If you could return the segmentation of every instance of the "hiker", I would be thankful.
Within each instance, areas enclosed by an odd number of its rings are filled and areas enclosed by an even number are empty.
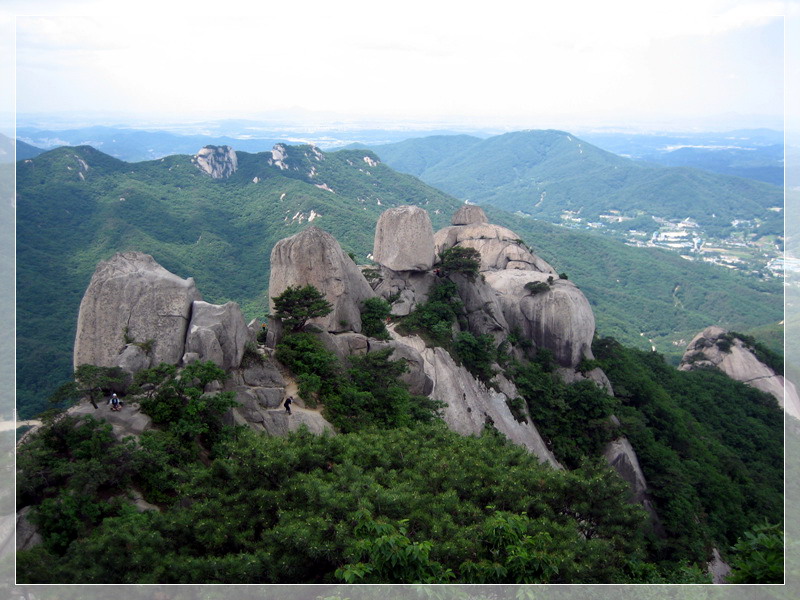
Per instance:
[[[290,405],[292,404],[293,400],[291,396],[290,396],[285,400],[284,405],[287,414],[291,414],[291,409]]]
[[[116,393],[113,393],[108,402],[111,406],[111,410],[113,411],[117,411],[121,410],[120,401]]]

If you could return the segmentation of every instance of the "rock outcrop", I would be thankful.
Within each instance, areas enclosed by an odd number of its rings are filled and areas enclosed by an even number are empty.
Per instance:
[[[753,351],[740,339],[729,335],[728,331],[716,326],[710,326],[695,336],[689,344],[682,358],[679,370],[715,367],[730,377],[774,396],[781,407],[794,417],[800,419],[800,400],[793,385],[758,359]]]
[[[712,556],[711,561],[707,563],[707,572],[711,577],[713,584],[724,584],[726,578],[729,574],[731,570],[730,565],[723,561],[718,549],[716,547],[712,549]]]
[[[473,280],[462,274],[457,273],[450,276],[451,280],[455,283],[462,303],[468,330],[475,335],[492,335],[498,343],[508,335],[510,328],[504,314],[500,298],[493,288],[480,277]]]
[[[236,153],[230,146],[221,146],[207,145],[200,150],[191,160],[200,170],[216,179],[228,178],[238,169],[238,161]]]
[[[381,271],[382,278],[375,288],[375,293],[386,299],[395,299],[392,303],[391,314],[395,316],[404,316],[410,314],[417,305],[427,301],[428,295],[436,280],[436,276],[432,272],[426,271],[406,271],[396,272],[382,266]]]
[[[464,225],[456,225],[442,229],[436,232],[434,239],[435,251],[437,255],[456,245],[475,249],[480,253],[481,257],[480,271],[512,269],[532,270],[557,275],[555,269],[542,259],[534,255],[525,245],[516,233],[504,227],[481,222]]]
[[[511,330],[517,329],[538,348],[546,348],[552,351],[560,366],[575,368],[584,358],[592,358],[591,345],[595,329],[594,316],[587,299],[573,283],[538,271],[513,269],[485,273],[486,281],[499,295],[504,316]],[[547,289],[535,293],[524,286],[531,282],[543,284]]]
[[[140,410],[138,403],[123,402],[123,408],[119,411],[112,411],[108,405],[98,402],[97,410],[89,402],[82,402],[68,409],[67,414],[74,417],[81,417],[90,416],[97,419],[101,418],[112,425],[112,433],[116,439],[121,440],[130,436],[137,438],[145,431],[152,427],[152,419]]]
[[[603,455],[606,460],[631,487],[631,501],[639,503],[646,499],[647,487],[647,483],[634,450],[627,438],[622,437],[610,442],[605,449]]]
[[[82,299],[79,312],[73,360],[75,367],[85,364],[107,367],[129,364],[135,351],[126,350],[126,343],[135,342],[150,346],[148,366],[164,362],[178,365],[184,352],[184,343],[191,314],[192,303],[202,299],[192,278],[182,279],[166,270],[149,255],[136,252],[125,252],[99,264]]]
[[[603,455],[607,462],[630,487],[631,491],[630,502],[641,504],[647,511],[651,518],[651,522],[657,534],[663,534],[663,530],[652,503],[648,490],[647,483],[636,454],[628,439],[624,437],[620,437],[609,443],[604,450]]]
[[[210,360],[222,368],[228,370],[239,366],[243,357],[245,345],[251,336],[237,303],[229,302],[223,305],[216,305],[201,301],[195,301],[192,306],[191,317],[185,343],[185,353],[196,354],[197,359],[203,361]]]
[[[422,358],[424,371],[434,384],[429,397],[446,403],[443,415],[444,419],[450,429],[465,435],[479,435],[487,424],[493,426],[516,444],[523,446],[538,457],[540,462],[547,463],[557,468],[562,468],[549,450],[533,424],[527,421],[521,422],[515,419],[507,403],[511,398],[505,393],[488,388],[474,377],[462,366],[457,365],[448,352],[440,347],[428,348],[422,339],[416,336],[400,336],[390,327],[390,332],[396,344],[408,346]],[[516,389],[505,389],[515,397]]]
[[[314,285],[334,307],[329,315],[309,321],[325,330],[333,332],[352,331],[361,332],[361,306],[365,300],[376,295],[354,262],[346,255],[333,237],[314,225],[295,235],[279,241],[273,248],[271,255],[271,272],[269,286],[270,299],[279,295],[290,286]],[[274,303],[270,300],[271,308],[274,309]]]
[[[455,212],[451,220],[453,226],[489,223],[488,219],[483,209],[478,206],[465,204]]]
[[[35,525],[31,523],[28,517],[32,509],[32,506],[26,506],[19,511],[16,516],[16,549],[18,552],[28,550],[42,543],[42,537]]]
[[[431,269],[434,262],[434,239],[432,226],[428,212],[419,207],[410,205],[388,209],[381,214],[377,223],[374,242],[373,261],[394,271],[425,271]]]

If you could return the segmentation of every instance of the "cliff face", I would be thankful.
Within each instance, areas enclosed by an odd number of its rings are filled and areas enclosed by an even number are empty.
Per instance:
[[[794,386],[784,379],[783,375],[776,372],[757,358],[754,352],[745,342],[719,327],[710,326],[695,336],[689,344],[681,360],[679,370],[690,370],[700,368],[717,368],[733,379],[740,381],[774,396],[781,407],[794,417],[800,419],[800,399]]]
[[[238,160],[235,152],[230,146],[216,146],[210,145],[203,148],[192,158],[192,162],[202,171],[207,174],[216,179],[228,178],[238,169]]]

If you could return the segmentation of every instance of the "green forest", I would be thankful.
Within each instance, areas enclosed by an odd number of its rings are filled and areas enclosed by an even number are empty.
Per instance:
[[[626,216],[653,215],[667,219],[692,218],[710,234],[722,236],[734,219],[758,219],[762,221],[757,230],[762,235],[783,233],[783,215],[766,209],[783,206],[783,193],[781,187],[738,177],[724,175],[686,167],[667,167],[635,161],[603,150],[566,132],[553,130],[531,130],[507,133],[483,140],[469,136],[437,136],[417,138],[373,148],[380,157],[397,170],[414,175],[427,183],[461,199],[557,222],[564,210],[579,212],[582,218],[597,220],[600,215],[616,209]]]

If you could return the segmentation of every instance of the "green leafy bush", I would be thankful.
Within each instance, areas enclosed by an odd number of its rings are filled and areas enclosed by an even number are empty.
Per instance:
[[[178,376],[164,374],[172,371],[165,367],[157,368],[155,372],[142,375],[142,379],[150,378],[161,379],[153,394],[140,400],[141,410],[151,416],[153,421],[186,442],[199,438],[212,439],[222,431],[221,416],[229,408],[236,405],[233,392],[222,392],[211,394],[204,394],[204,387],[214,381],[223,382],[228,376],[226,372],[211,361],[193,363],[182,370]]]
[[[495,361],[497,353],[492,336],[487,334],[475,336],[468,332],[459,332],[453,344],[453,348],[457,357],[473,375],[485,383],[489,382],[495,375],[492,365]]]
[[[399,333],[415,333],[419,334],[435,345],[448,347],[452,339],[453,325],[462,313],[462,304],[457,293],[457,288],[454,282],[447,280],[438,280],[431,290],[427,302],[418,305],[412,313],[401,319],[398,329]]]
[[[379,339],[388,340],[390,337],[385,325],[385,321],[391,311],[391,306],[387,301],[379,297],[374,297],[366,300],[363,305],[361,313],[362,331],[365,335]]]
[[[473,248],[458,246],[454,246],[440,253],[440,262],[438,266],[441,275],[447,276],[452,273],[459,273],[464,275],[473,282],[479,273],[480,265],[480,255],[479,251]]]
[[[532,281],[525,284],[524,288],[532,294],[530,295],[534,295],[548,291],[550,290],[550,286],[547,282],[537,281]]]
[[[731,572],[726,578],[726,583],[733,584],[784,584],[784,535],[783,528],[778,524],[772,524],[765,523],[754,527],[751,531],[746,531],[732,548]]]
[[[290,286],[279,295],[272,298],[275,310],[275,317],[280,320],[283,325],[294,332],[302,331],[308,320],[329,314],[332,310],[332,306],[318,289],[309,284],[305,286]]]

